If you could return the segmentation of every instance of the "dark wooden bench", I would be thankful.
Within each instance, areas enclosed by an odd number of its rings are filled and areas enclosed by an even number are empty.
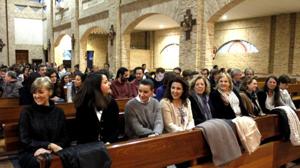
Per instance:
[[[12,107],[19,106],[19,99],[17,98],[0,98],[0,107]]]
[[[3,123],[7,123],[18,122],[21,110],[23,107],[19,105],[15,105],[17,106],[11,106],[1,107],[0,105],[0,123],[5,124]],[[63,110],[64,110],[66,117],[75,116],[76,109],[75,108],[73,103],[60,103],[62,104],[57,104],[55,105]],[[117,99],[116,101],[118,105],[119,109],[120,112],[124,112],[126,103],[127,103],[129,99]]]
[[[131,98],[124,98],[122,99],[116,99],[117,105],[118,103],[119,110],[120,112],[124,112],[125,111],[125,107],[127,103]]]
[[[165,167],[169,165],[186,161],[190,161],[194,167],[200,168],[209,167],[214,167],[211,162],[197,162],[197,159],[201,159],[210,157],[210,152],[200,130],[194,130],[190,131],[186,131],[177,133],[165,134],[157,137],[134,140],[109,145],[107,148],[112,160],[112,168],[150,167],[148,168],[157,167]],[[258,167],[256,168],[265,167],[278,167],[286,163],[294,160],[300,158],[300,147],[291,146],[289,142],[282,142],[277,140],[262,145],[255,152],[250,155],[245,153],[239,158],[233,161],[225,167]],[[260,117],[256,119],[257,124],[264,140],[265,139],[279,135],[278,122],[278,117],[275,115],[267,115],[269,116]],[[51,168],[63,168],[59,157],[54,156],[52,161]],[[41,168],[43,168],[44,164],[43,158],[40,158]],[[297,114],[300,118],[300,113],[298,110]]]
[[[23,106],[21,106],[17,105],[19,106],[9,107],[0,107],[0,123],[4,124],[7,123],[18,122],[21,110],[22,110]],[[73,103],[64,103],[62,104],[57,104],[55,105],[63,110],[64,110],[66,117],[73,116],[74,116],[76,111]]]

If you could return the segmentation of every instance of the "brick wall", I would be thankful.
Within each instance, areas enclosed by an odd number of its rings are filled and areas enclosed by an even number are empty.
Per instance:
[[[300,36],[299,32],[300,26],[299,21],[299,14],[297,14],[293,25],[292,18],[293,20],[292,14],[281,15],[273,16],[273,23],[271,17],[264,17],[249,19],[216,23],[215,25],[214,44],[217,48],[221,46],[225,42],[236,39],[240,39],[248,41],[256,46],[260,53],[248,54],[218,54],[212,62],[213,64],[217,64],[223,67],[235,67],[243,69],[247,67],[252,67],[260,74],[267,74],[272,73],[278,75],[284,73],[294,75],[298,75],[300,71],[300,67],[296,65],[300,60]],[[295,27],[295,36],[293,36],[292,31],[293,26]],[[272,29],[271,24],[275,24]],[[273,32],[271,35],[271,28]],[[271,47],[273,43],[274,47]]]

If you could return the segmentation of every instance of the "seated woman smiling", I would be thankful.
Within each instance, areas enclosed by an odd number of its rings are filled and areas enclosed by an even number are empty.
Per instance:
[[[23,146],[23,150],[19,156],[19,162],[22,168],[38,168],[39,164],[35,156],[46,153],[57,152],[61,150],[61,149],[68,144],[66,129],[65,118],[63,110],[59,109],[55,105],[50,99],[53,92],[53,85],[48,77],[39,77],[33,82],[31,90],[34,99],[34,103],[32,105],[24,107],[22,111],[21,111],[19,123],[20,140]]]

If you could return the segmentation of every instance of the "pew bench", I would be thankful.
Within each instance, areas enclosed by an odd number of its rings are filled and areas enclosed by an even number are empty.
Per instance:
[[[19,98],[0,98],[0,107],[12,107],[19,106]]]
[[[0,123],[4,124],[5,123],[9,123],[18,122],[19,120],[20,113],[23,107],[24,106],[17,105],[15,106],[5,106],[7,107],[2,106],[2,108],[0,105]],[[55,105],[60,108],[64,111],[66,117],[75,116],[76,111],[75,107],[73,103],[60,103]],[[126,103],[131,99],[125,98],[127,99],[117,99],[116,101],[118,105],[120,113],[125,111],[125,107]]]
[[[108,152],[112,160],[112,168],[150,167],[148,168],[157,167],[165,167],[168,165],[189,161],[190,161],[193,168],[201,168],[216,167],[209,161],[208,163],[206,159],[211,157],[210,151],[201,132],[198,128],[194,130],[175,133],[164,134],[156,137],[146,138],[117,143],[109,145],[107,147]],[[294,160],[300,158],[300,147],[294,147],[288,142],[283,142],[276,140],[261,145],[255,152],[250,155],[245,153],[239,158],[229,163],[226,167],[234,168],[237,167],[253,168],[254,167],[258,168],[265,167],[277,167]],[[255,119],[262,136],[262,141],[279,135],[278,115],[269,115],[267,116],[259,117]],[[54,155],[52,161],[51,168],[62,168],[62,164],[59,157]],[[43,158],[39,158],[41,167],[42,168],[45,163]],[[297,114],[300,118],[300,113],[298,110]],[[286,156],[281,159],[277,159],[282,156]]]

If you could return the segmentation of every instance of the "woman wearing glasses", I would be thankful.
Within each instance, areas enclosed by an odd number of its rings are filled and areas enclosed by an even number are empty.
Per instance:
[[[188,98],[189,94],[189,87],[187,83],[180,77],[176,77],[176,78],[170,81],[169,83],[163,99],[162,99],[160,103],[161,105],[164,123],[165,132],[176,132],[191,129],[194,127],[194,122],[191,108],[191,104]]]

